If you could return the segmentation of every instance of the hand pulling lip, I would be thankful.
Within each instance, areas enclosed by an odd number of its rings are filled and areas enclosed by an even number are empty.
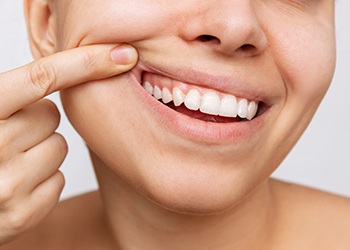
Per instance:
[[[131,72],[140,84],[142,81],[142,76],[144,72],[160,75],[166,77],[188,84],[211,89],[219,91],[225,93],[232,94],[238,97],[246,98],[257,102],[261,102],[268,106],[271,106],[270,96],[263,92],[253,87],[248,84],[242,83],[242,81],[234,81],[232,78],[228,77],[215,76],[195,70],[196,69],[183,68],[169,67],[165,70],[156,68],[139,61],[139,62],[131,71]]]

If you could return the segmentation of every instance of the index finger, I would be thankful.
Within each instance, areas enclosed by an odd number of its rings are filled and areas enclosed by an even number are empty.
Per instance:
[[[19,68],[0,74],[0,119],[6,119],[14,113],[22,108],[31,104],[56,91],[86,82],[93,80],[103,79],[120,74],[129,70],[136,64],[137,58],[136,50],[129,45],[124,45],[115,46],[117,45],[92,45],[84,47],[75,48],[45,57]]]

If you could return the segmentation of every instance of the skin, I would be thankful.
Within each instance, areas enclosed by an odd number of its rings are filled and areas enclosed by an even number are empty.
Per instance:
[[[348,212],[350,205],[348,200],[306,188],[271,180],[269,176],[278,166],[299,138],[309,123],[331,82],[335,63],[334,2],[329,0],[304,1],[300,0],[269,0],[227,1],[223,2],[191,0],[164,3],[156,0],[128,1],[102,1],[86,0],[83,6],[79,0],[45,1],[27,1],[27,14],[33,52],[38,58],[55,52],[92,44],[104,44],[126,42],[137,48],[140,58],[137,66],[145,65],[174,78],[180,77],[176,73],[189,67],[194,71],[206,72],[212,76],[232,79],[224,87],[213,81],[213,85],[206,86],[244,97],[247,88],[258,90],[256,98],[268,106],[253,135],[217,141],[208,136],[192,137],[175,132],[154,114],[153,108],[163,112],[167,107],[140,94],[140,84],[135,81],[135,70],[119,76],[74,87],[61,91],[62,101],[70,121],[88,145],[100,187],[99,191],[63,202],[39,227],[8,247],[13,250],[29,244],[44,249],[60,246],[66,249],[306,249],[332,249],[336,246],[343,250],[350,245],[347,235],[350,219]],[[209,41],[201,39],[205,34],[213,37]]]
[[[55,91],[96,79],[101,79],[125,72],[135,64],[137,56],[134,49],[125,45],[96,45],[88,47],[75,49],[50,56],[33,62],[20,68],[5,72],[0,74],[0,89],[3,94],[0,103],[1,107],[0,114],[0,136],[1,140],[0,153],[0,215],[1,219],[0,228],[0,246],[12,239],[17,235],[36,226],[54,208],[57,203],[64,184],[64,177],[58,169],[64,159],[67,152],[67,145],[63,137],[55,131],[59,124],[60,116],[55,104],[48,100],[41,99]],[[112,54],[122,51],[118,60],[112,60]],[[124,53],[126,48],[129,48],[129,53]],[[105,58],[100,56],[106,54]],[[70,62],[61,64],[68,60]],[[20,91],[21,95],[16,94]],[[131,61],[127,62],[129,57]]]

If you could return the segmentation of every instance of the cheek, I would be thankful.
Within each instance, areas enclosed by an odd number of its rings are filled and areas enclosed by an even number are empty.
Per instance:
[[[310,28],[289,34],[284,35],[289,38],[285,42],[286,46],[281,48],[281,58],[280,69],[284,78],[287,94],[286,105],[293,105],[300,113],[300,117],[308,124],[322,100],[330,85],[332,80],[335,68],[335,37],[333,28],[325,26],[310,26]]]
[[[283,79],[287,98],[286,103],[293,101],[288,99],[295,99],[301,104],[314,106],[312,108],[316,109],[318,104],[322,99],[330,84],[334,73],[335,63],[335,43],[334,10],[333,1],[316,1],[314,6],[310,9],[305,7],[298,9],[288,5],[283,10],[273,5],[261,15],[264,22],[264,29],[269,41],[271,55]]]
[[[144,0],[140,1],[118,0],[106,0],[102,1],[88,0],[85,1],[83,6],[79,0],[69,3],[69,9],[59,8],[63,10],[57,15],[57,27],[60,27],[58,39],[58,50],[62,50],[84,45],[100,43],[134,42],[152,38],[156,35],[159,36],[165,33],[171,33],[175,31],[174,22],[178,23],[180,17],[178,14],[180,5],[175,3],[167,3],[166,11],[164,11],[164,6],[156,1],[150,1]]]
[[[89,147],[108,165],[121,176],[125,178],[135,180],[138,176],[136,164],[138,155],[134,154],[135,150],[142,139],[142,123],[136,121],[145,120],[139,116],[136,103],[131,101],[132,97],[127,82],[124,75],[112,79],[96,82],[91,82],[61,91],[61,97],[62,103],[68,118],[75,129],[81,136]]]
[[[309,105],[313,106],[317,106],[324,96],[332,80],[335,67],[335,52],[332,38],[327,37],[324,41],[328,42],[312,41],[312,46],[298,43],[306,49],[301,50],[299,55],[295,55],[295,57],[290,56],[290,58],[295,60],[288,69],[287,77],[286,81],[291,82],[287,89],[291,94],[299,98],[301,102],[305,102]]]
[[[330,22],[326,24],[320,23],[310,20],[305,20],[304,24],[300,26],[296,26],[288,25],[288,20],[272,20],[268,28],[270,35],[270,40],[271,52],[274,62],[278,69],[283,80],[285,95],[284,101],[277,106],[279,110],[268,140],[266,149],[268,156],[273,156],[269,162],[274,162],[277,158],[277,166],[279,162],[290,150],[295,144],[310,122],[327,90],[332,80],[335,66],[335,41],[334,30]],[[279,152],[278,156],[274,155],[274,152]]]
[[[325,25],[310,25],[310,27],[289,31],[291,32],[281,33],[278,37],[280,46],[276,49],[277,53],[277,63],[283,76],[287,93],[287,98],[293,98],[304,104],[309,105],[313,108],[316,108],[326,92],[332,80],[335,67],[335,40],[334,29]]]

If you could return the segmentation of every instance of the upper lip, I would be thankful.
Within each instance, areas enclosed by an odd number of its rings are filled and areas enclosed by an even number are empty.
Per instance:
[[[268,106],[272,106],[272,97],[264,91],[256,87],[256,83],[254,86],[244,81],[231,77],[216,75],[214,75],[191,68],[167,67],[155,67],[151,65],[139,61],[137,65],[131,71],[138,81],[141,83],[142,79],[142,72],[149,72],[163,76],[182,82],[186,84],[194,85],[219,91],[224,93],[231,94],[237,97],[248,99],[252,101],[261,102]]]

